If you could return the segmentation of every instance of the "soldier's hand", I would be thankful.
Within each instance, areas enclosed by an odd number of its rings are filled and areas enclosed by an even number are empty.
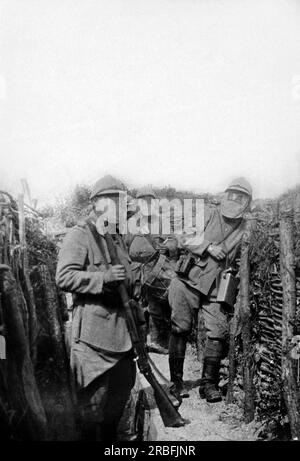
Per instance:
[[[215,245],[211,244],[207,249],[207,252],[214,258],[218,260],[221,260],[225,258],[226,256],[226,254],[222,247],[219,245]]]
[[[111,283],[125,280],[126,278],[126,274],[125,269],[123,265],[113,265],[113,266],[109,268],[106,272],[104,276],[104,282],[107,283]]]

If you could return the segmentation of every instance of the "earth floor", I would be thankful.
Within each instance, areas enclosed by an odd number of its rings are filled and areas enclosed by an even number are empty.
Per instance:
[[[157,408],[152,409],[152,423],[155,429],[157,441],[252,441],[257,440],[255,433],[255,423],[245,424],[240,406],[236,404],[226,405],[224,401],[211,404],[199,398],[198,392],[200,373],[200,364],[197,358],[195,350],[190,345],[187,351],[184,370],[184,380],[190,392],[190,397],[183,400],[179,410],[181,416],[190,422],[184,426],[177,428],[165,428]],[[169,377],[168,360],[168,356],[151,353],[150,355],[152,359],[165,376]],[[152,393],[146,384],[148,394]]]

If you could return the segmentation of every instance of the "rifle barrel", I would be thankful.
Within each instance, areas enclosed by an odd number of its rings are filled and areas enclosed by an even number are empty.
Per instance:
[[[154,390],[154,397],[165,427],[179,427],[185,425],[186,421],[181,416],[173,404],[167,393],[157,380],[151,368],[149,361],[148,354],[145,347],[140,338],[139,334],[130,303],[130,298],[128,294],[125,282],[119,282],[118,289],[125,312],[125,316],[129,332],[131,337],[134,350],[137,357],[138,365],[141,372]],[[105,238],[110,256],[112,265],[121,264],[111,235],[107,231]]]

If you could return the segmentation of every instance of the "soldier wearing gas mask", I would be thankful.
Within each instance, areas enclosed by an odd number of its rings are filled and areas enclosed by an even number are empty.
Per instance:
[[[131,262],[122,236],[119,231],[121,205],[126,191],[125,186],[119,180],[108,175],[95,182],[91,195],[92,211],[87,219],[79,223],[69,231],[60,250],[57,268],[56,281],[60,288],[73,294],[73,309],[71,351],[70,360],[76,386],[82,426],[82,440],[116,441],[118,434],[117,429],[125,406],[129,399],[131,390],[134,385],[136,370],[131,339],[127,326],[121,299],[118,292],[118,282],[125,281],[130,293],[132,289],[132,279]],[[121,265],[112,265],[104,236],[104,228],[112,234]]]
[[[165,255],[168,260],[169,267],[174,262],[174,269],[177,255],[177,240],[174,235],[166,235],[159,231],[161,227],[159,213],[153,203],[157,198],[154,190],[150,187],[143,187],[137,191],[137,204],[142,205],[135,217],[139,225],[139,231],[134,235],[129,235],[127,242],[131,260],[140,262],[142,266],[142,274],[141,278],[144,283],[147,279],[147,274],[151,274],[152,268],[155,272],[155,265],[153,268],[153,260],[157,260],[158,254]],[[168,303],[167,286],[165,295],[161,296],[161,291],[155,287],[148,287],[145,282],[142,288],[142,300],[148,305],[150,342],[147,344],[149,351],[155,352],[161,354],[168,354],[169,326],[170,308]],[[152,233],[152,226],[156,220],[158,226],[157,233]]]
[[[245,178],[238,178],[231,183],[226,190],[219,206],[204,208],[204,230],[193,233],[182,235],[180,239],[181,248],[187,250],[184,260],[180,259],[177,270],[177,277],[172,280],[169,291],[169,302],[172,310],[171,317],[172,328],[169,345],[169,363],[171,380],[174,384],[173,390],[182,397],[190,396],[183,383],[183,369],[187,337],[192,328],[194,310],[201,308],[206,332],[206,340],[203,363],[201,384],[199,389],[200,397],[205,398],[209,402],[219,402],[222,398],[218,388],[220,363],[226,354],[228,335],[228,321],[231,316],[229,306],[225,303],[219,301],[218,296],[221,275],[228,269],[234,265],[245,226],[244,214],[249,210],[252,197],[252,187]]]

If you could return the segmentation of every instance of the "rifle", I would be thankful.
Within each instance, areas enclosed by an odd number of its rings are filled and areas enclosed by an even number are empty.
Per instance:
[[[3,300],[3,296],[4,288],[3,279],[4,275],[3,274],[5,270],[9,269],[8,265],[2,264],[2,255],[0,253],[0,359],[5,359],[6,357],[6,345],[5,332],[4,317]],[[4,242],[0,242],[1,245]],[[0,252],[2,253],[2,247]]]
[[[118,285],[118,291],[120,295],[125,312],[125,316],[128,330],[130,335],[138,366],[140,371],[145,377],[153,389],[155,400],[165,427],[179,427],[185,425],[186,421],[181,416],[173,404],[171,398],[157,380],[152,370],[146,348],[140,336],[133,307],[134,301],[133,303],[128,294],[125,282],[120,282]],[[112,265],[121,264],[111,235],[107,231],[105,238]]]

